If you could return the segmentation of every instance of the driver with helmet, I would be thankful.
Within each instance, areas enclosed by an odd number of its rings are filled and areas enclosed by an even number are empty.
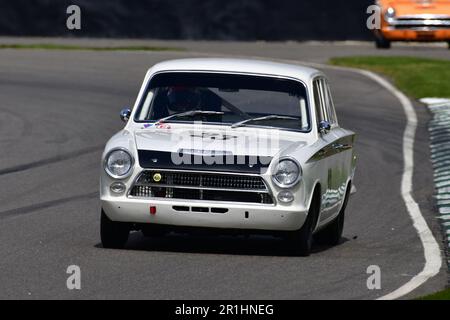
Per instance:
[[[170,87],[167,92],[167,104],[169,111],[176,113],[185,112],[199,109],[201,102],[201,97],[200,93],[198,89],[185,87]]]

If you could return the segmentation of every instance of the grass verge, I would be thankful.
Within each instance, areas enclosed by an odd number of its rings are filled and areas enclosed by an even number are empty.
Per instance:
[[[14,49],[37,50],[64,50],[103,51],[183,51],[186,50],[182,48],[170,47],[146,46],[88,46],[74,45],[52,44],[0,44],[0,49]]]
[[[417,99],[427,97],[450,97],[450,60],[444,60],[409,57],[386,57],[370,56],[364,57],[350,57],[334,58],[330,60],[331,65],[351,67],[369,70],[383,74],[392,79],[395,85],[409,96]]]
[[[433,294],[423,297],[422,297],[417,300],[450,300],[450,288],[443,291]]]

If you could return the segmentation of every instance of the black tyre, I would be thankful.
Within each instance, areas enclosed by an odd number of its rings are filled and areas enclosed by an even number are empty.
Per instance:
[[[350,193],[351,187],[351,183],[347,188],[346,193],[342,207],[338,215],[333,222],[332,222],[322,230],[315,235],[315,239],[318,243],[327,245],[331,245],[333,246],[339,244],[340,240],[341,240],[344,227],[345,215],[345,211]]]
[[[142,227],[141,231],[145,237],[160,237],[165,235],[166,234],[166,230],[156,225],[150,225]]]
[[[320,192],[315,192],[308,214],[307,218],[304,224],[300,230],[294,232],[289,235],[289,239],[291,247],[294,253],[301,256],[308,256],[310,255],[313,243],[313,234],[317,221],[318,215],[320,208]]]
[[[102,246],[105,248],[120,249],[124,247],[128,239],[130,228],[128,224],[120,222],[115,222],[110,220],[106,215],[102,209],[101,216],[101,223],[100,230]]]
[[[391,47],[391,42],[383,37],[381,36],[377,36],[375,40],[375,44],[377,49],[390,49]]]
[[[448,41],[448,49],[450,49],[450,41]]]

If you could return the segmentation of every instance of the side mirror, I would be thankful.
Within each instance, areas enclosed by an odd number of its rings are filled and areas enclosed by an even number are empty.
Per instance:
[[[120,117],[123,122],[128,122],[129,119],[131,114],[131,110],[129,108],[125,108],[120,111]]]
[[[319,124],[318,128],[320,133],[322,134],[326,134],[327,133],[331,130],[331,126],[329,122],[327,121],[321,121]]]

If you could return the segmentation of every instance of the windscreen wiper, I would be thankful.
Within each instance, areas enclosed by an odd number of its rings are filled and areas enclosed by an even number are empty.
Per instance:
[[[286,116],[278,115],[270,115],[266,116],[248,119],[232,124],[231,128],[236,128],[244,126],[248,123],[250,122],[254,122],[268,120],[274,119],[291,120],[299,120],[299,118],[297,117]]]
[[[158,121],[154,124],[157,125],[161,123],[172,119],[181,117],[185,117],[190,116],[190,117],[198,115],[223,115],[224,113],[225,112],[211,111],[196,110],[193,110],[189,111],[180,113],[176,113],[167,117],[157,120]]]

